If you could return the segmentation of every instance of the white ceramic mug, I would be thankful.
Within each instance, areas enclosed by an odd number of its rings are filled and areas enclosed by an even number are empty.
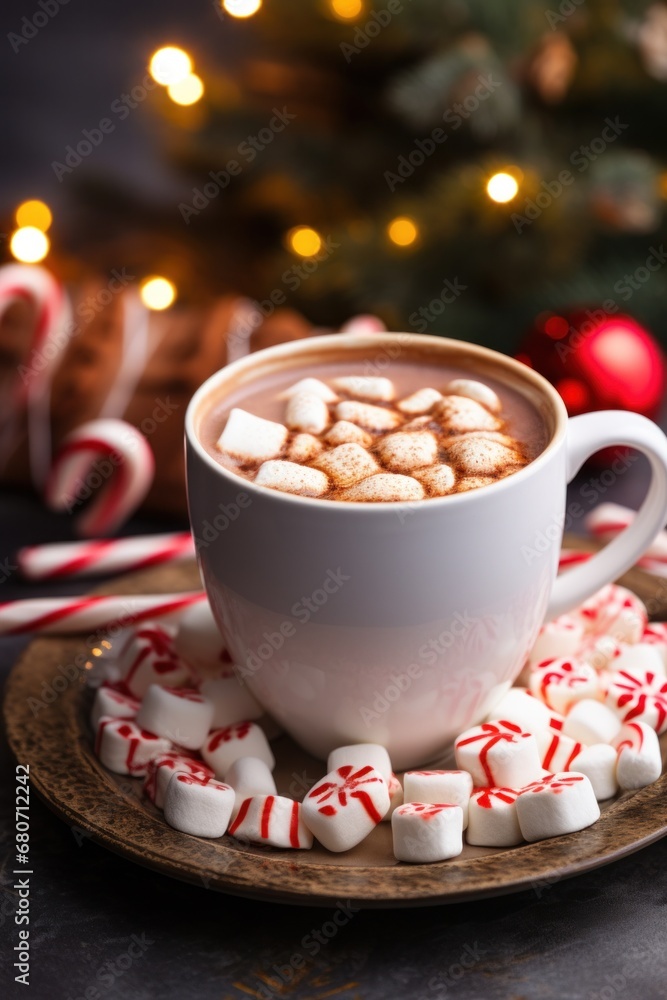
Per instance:
[[[479,721],[515,679],[543,621],[568,610],[632,566],[667,520],[667,438],[650,420],[626,411],[597,412],[569,419],[560,397],[547,380],[514,360],[484,348],[435,337],[388,333],[367,335],[336,334],[284,344],[240,359],[208,379],[194,395],[185,418],[189,507],[203,580],[217,621],[246,683],[259,701],[300,744],[322,759],[337,745],[370,741],[386,745],[397,771],[436,759],[458,733]],[[340,357],[342,351],[352,360],[367,360],[368,371],[391,375],[391,360],[409,360],[414,353],[469,369],[477,377],[491,376],[522,392],[539,408],[551,436],[547,447],[530,465],[494,484],[465,493],[407,503],[349,503],[299,497],[259,487],[225,469],[206,453],[199,440],[200,419],[214,400],[276,368],[293,370],[296,382],[314,364]],[[568,483],[590,454],[611,445],[632,446],[647,455],[653,472],[648,494],[636,521],[595,557],[556,579]]]

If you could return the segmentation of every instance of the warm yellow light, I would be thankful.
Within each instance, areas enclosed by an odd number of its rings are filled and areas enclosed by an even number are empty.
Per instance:
[[[188,76],[192,70],[192,61],[189,55],[179,47],[167,46],[156,51],[152,57],[149,66],[149,73],[157,83],[165,86],[176,84]]]
[[[413,220],[407,217],[398,217],[391,221],[387,228],[387,233],[390,240],[398,246],[408,246],[416,240],[418,235],[418,230]]]
[[[171,84],[167,87],[167,91],[170,98],[176,103],[183,106],[188,106],[197,102],[202,96],[204,92],[204,84],[200,77],[192,73],[176,83]]]
[[[35,263],[41,261],[49,251],[50,245],[48,237],[39,229],[34,226],[26,226],[16,230],[13,234],[10,241],[10,250],[15,259],[24,263]]]
[[[494,202],[501,203],[505,203],[510,201],[517,195],[519,188],[517,180],[510,174],[506,172],[499,172],[490,177],[487,183],[486,188],[487,194]]]
[[[356,18],[362,12],[363,8],[362,0],[330,0],[330,6],[333,14],[341,20],[347,20]]]
[[[48,206],[43,201],[32,199],[22,203],[17,209],[15,214],[16,222],[19,227],[34,227],[44,232],[48,230],[52,222],[52,214]]]
[[[155,276],[145,279],[140,286],[140,294],[143,304],[148,308],[152,310],[163,310],[169,307],[174,301],[176,297],[176,289],[173,283],[164,277]]]
[[[262,0],[222,0],[222,6],[224,10],[232,16],[238,18],[246,18],[254,15],[262,7]]]
[[[299,226],[290,231],[288,235],[289,244],[292,250],[297,254],[303,257],[311,257],[318,253],[322,245],[322,241],[320,235],[313,228],[305,226]]]

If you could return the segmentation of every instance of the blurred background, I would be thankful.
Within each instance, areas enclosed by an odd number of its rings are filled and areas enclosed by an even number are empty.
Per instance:
[[[390,329],[454,336],[517,355],[554,381],[572,413],[618,405],[656,416],[663,398],[667,240],[667,137],[663,127],[667,89],[667,4],[612,0],[201,0],[188,4],[28,0],[4,15],[5,41],[0,223],[3,261],[41,262],[69,287],[77,326],[52,376],[53,441],[100,410],[99,389],[128,359],[127,303],[135,296],[152,312],[151,343],[117,414],[140,425],[149,403],[168,391],[183,407],[194,387],[252,337],[252,348],[339,327],[353,315],[374,314]],[[6,313],[0,328],[0,364],[9,373],[30,353],[29,318]],[[27,475],[20,449],[5,465],[4,479],[21,482]],[[173,446],[152,438],[158,456]]]

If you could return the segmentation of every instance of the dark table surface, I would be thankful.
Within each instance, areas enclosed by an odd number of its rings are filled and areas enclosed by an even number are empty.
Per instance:
[[[14,983],[14,946],[19,942],[14,917],[19,897],[12,877],[14,832],[14,762],[3,740],[0,785],[0,835],[3,849],[0,913],[0,995],[55,1000],[185,1000],[271,1000],[290,996],[299,1000],[402,998],[418,1000],[543,1000],[651,1000],[667,996],[667,839],[601,870],[506,897],[447,907],[349,912],[341,899],[342,916],[331,909],[287,907],[234,898],[180,883],[133,865],[76,835],[33,796],[31,807],[31,856],[33,864],[30,935],[31,972],[29,989]],[[36,499],[20,493],[0,497],[0,578],[6,577],[4,559],[22,545],[73,537],[68,523],[44,510]],[[638,506],[646,487],[646,470],[639,461],[626,475],[609,482],[593,469],[570,486],[570,500],[579,514],[601,499]],[[82,584],[26,586],[11,571],[0,587],[0,600],[29,595],[81,592]],[[4,681],[27,640],[0,639],[0,675]],[[127,531],[170,530],[183,524],[134,519]]]

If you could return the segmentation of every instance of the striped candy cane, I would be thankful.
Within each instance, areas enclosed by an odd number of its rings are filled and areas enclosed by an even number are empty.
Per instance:
[[[47,544],[23,548],[18,552],[17,560],[20,571],[25,578],[33,580],[44,580],[103,575],[142,569],[173,561],[182,561],[194,558],[195,553],[193,540],[189,531],[114,539],[101,539],[83,542]]]

